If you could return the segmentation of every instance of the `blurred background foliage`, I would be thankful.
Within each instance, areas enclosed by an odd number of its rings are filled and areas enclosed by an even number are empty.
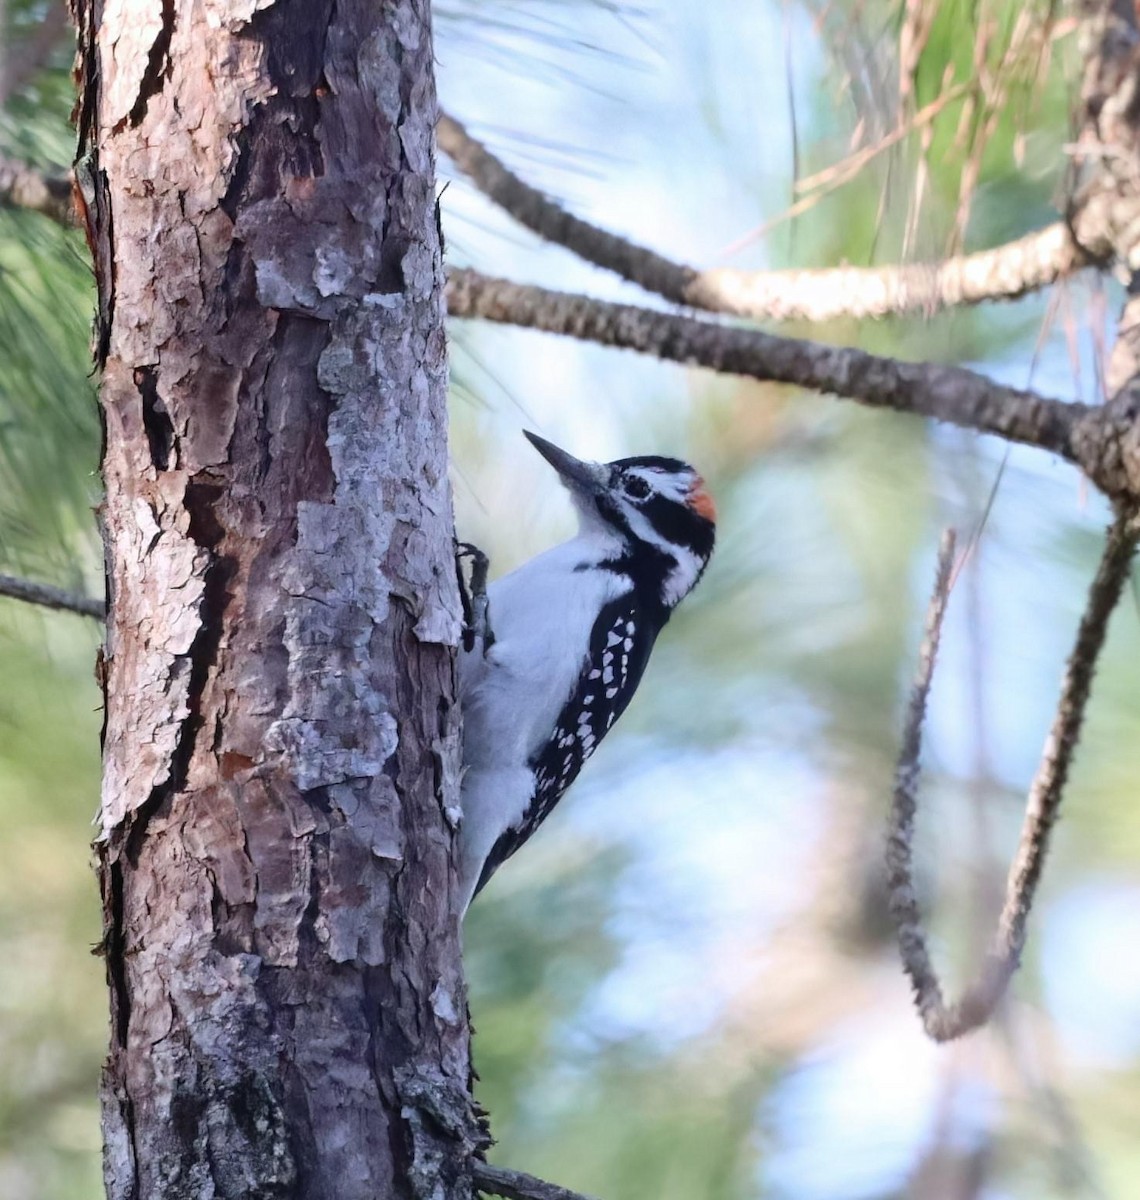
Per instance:
[[[998,1023],[960,1044],[938,1049],[922,1038],[891,939],[880,870],[884,811],[938,531],[950,523],[979,541],[955,589],[929,729],[920,841],[924,894],[949,978],[962,978],[984,945],[1106,515],[1071,470],[1042,456],[922,423],[510,330],[464,325],[453,328],[453,436],[458,526],[505,570],[570,530],[569,506],[517,431],[530,426],[584,456],[666,451],[698,463],[720,503],[719,549],[705,581],[667,630],[637,701],[543,833],[499,875],[470,914],[466,938],[481,1098],[493,1115],[497,1160],[612,1200],[937,1200],[1136,1196],[1140,1177],[1140,807],[1133,803],[1140,756],[1140,601],[1117,613],[1025,961]],[[691,263],[766,266],[887,262],[994,244],[1050,221],[1062,189],[1076,59],[1071,29],[1050,3],[1007,0],[439,0],[436,6],[441,101],[518,170],[586,216]],[[94,627],[0,601],[0,1195],[63,1200],[100,1195],[95,1085],[106,1033],[96,894],[87,852],[98,787]],[[0,210],[0,570],[97,592],[97,421],[87,346],[93,289],[81,238],[36,216]],[[905,357],[968,362],[1004,381],[1093,402],[1117,298],[1096,279],[1077,279],[1050,297],[915,320],[816,327],[811,334]],[[69,49],[54,0],[3,0],[0,153],[62,168],[71,159]],[[644,297],[516,228],[456,178],[442,197],[451,261],[611,297]]]

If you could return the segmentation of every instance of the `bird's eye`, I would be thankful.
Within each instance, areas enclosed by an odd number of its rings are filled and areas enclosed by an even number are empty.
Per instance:
[[[644,478],[635,475],[626,478],[624,482],[624,492],[630,497],[636,499],[642,499],[648,496],[650,489],[649,485]]]

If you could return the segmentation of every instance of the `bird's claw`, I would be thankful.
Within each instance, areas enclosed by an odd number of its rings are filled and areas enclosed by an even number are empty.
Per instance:
[[[458,542],[456,546],[456,568],[464,620],[462,640],[464,651],[471,652],[477,643],[481,643],[484,655],[494,643],[494,635],[490,625],[487,591],[487,580],[489,561],[488,556],[472,543]],[[470,576],[469,581],[465,579],[462,564],[464,557],[471,560]]]

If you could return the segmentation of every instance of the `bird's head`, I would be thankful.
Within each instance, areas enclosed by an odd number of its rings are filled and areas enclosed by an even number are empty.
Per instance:
[[[571,495],[584,532],[595,531],[615,537],[634,560],[662,560],[661,599],[667,609],[676,605],[697,583],[712,554],[715,538],[715,506],[701,476],[693,467],[677,459],[658,456],[638,456],[601,464],[580,460],[545,439],[526,430],[525,437],[554,468]]]

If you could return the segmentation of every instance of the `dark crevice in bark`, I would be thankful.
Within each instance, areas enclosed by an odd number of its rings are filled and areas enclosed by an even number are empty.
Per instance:
[[[117,1058],[122,1057],[123,1053],[112,1047],[112,1051],[103,1068],[103,1087],[113,1093],[115,1108],[115,1117],[122,1135],[126,1137],[130,1147],[128,1156],[130,1165],[131,1179],[129,1194],[133,1198],[140,1196],[140,1182],[139,1159],[136,1135],[135,1107],[130,1095],[115,1079]]]
[[[217,508],[226,498],[226,487],[222,481],[211,479],[207,473],[202,472],[187,484],[184,503],[189,519],[189,535],[198,545],[212,553],[218,549],[225,535],[225,530],[217,515]],[[202,614],[206,620],[211,615],[223,616],[224,607],[215,612]]]
[[[409,240],[395,235],[385,237],[381,248],[380,267],[376,282],[376,291],[383,294],[400,294],[405,290],[406,284],[403,264],[411,244]]]
[[[69,7],[76,30],[76,63],[73,74],[78,96],[72,115],[77,128],[76,160],[73,165],[75,200],[93,264],[97,293],[97,311],[93,321],[92,352],[96,370],[104,366],[108,355],[114,307],[113,229],[108,179],[98,165],[98,105],[100,90],[100,71],[95,35],[102,21],[103,0],[69,0]]]
[[[278,0],[274,4],[255,13],[250,21],[249,34],[261,41],[266,48],[268,74],[288,96],[307,96],[325,82],[325,68],[328,46],[327,34],[335,0]],[[314,36],[314,30],[320,30],[319,36]]]
[[[127,1057],[129,1030],[132,1012],[130,986],[127,967],[125,903],[124,891],[126,884],[123,864],[119,857],[120,836],[116,835],[111,841],[97,844],[96,849],[101,865],[99,874],[103,903],[103,936],[98,951],[103,956],[110,1002],[111,1027],[109,1053],[103,1069],[103,1092],[112,1096],[120,1127],[130,1146],[129,1159],[133,1176],[131,1196],[139,1195],[139,1169],[134,1108],[129,1092],[121,1085],[122,1069],[120,1064]]]
[[[97,292],[97,310],[93,322],[92,353],[95,370],[102,370],[108,357],[115,304],[114,226],[109,184],[106,173],[98,167],[94,145],[87,145],[81,137],[80,154],[73,167],[75,182],[74,197],[93,263]]]
[[[254,903],[233,904],[224,896],[214,870],[207,870],[212,890],[210,906],[217,947],[220,954],[228,956],[253,952],[254,940]],[[243,848],[247,858],[251,858],[248,843]]]
[[[130,997],[125,970],[123,873],[120,864],[114,860],[114,851],[105,845],[99,845],[98,851],[105,865],[100,877],[103,884],[103,937],[97,952],[104,957],[108,984],[111,995],[112,1037],[113,1045],[125,1047],[131,1012]]]
[[[172,1096],[170,1108],[170,1121],[177,1140],[185,1144],[192,1144],[196,1135],[205,1110],[205,1100],[199,1095],[178,1089]]]
[[[154,96],[162,93],[164,80],[168,77],[170,64],[170,48],[175,28],[175,0],[162,0],[162,24],[149,53],[146,68],[140,83],[136,100],[127,117],[132,128],[137,128],[144,119],[150,101]]]
[[[230,588],[238,564],[216,551],[225,533],[214,512],[215,503],[224,495],[224,489],[212,482],[200,480],[187,483],[185,498],[191,537],[212,555],[203,572],[203,587],[198,629],[187,655],[190,675],[186,700],[188,710],[171,756],[167,778],[152,790],[148,798],[129,818],[122,850],[132,866],[137,866],[147,828],[153,818],[165,809],[173,798],[185,790],[189,769],[205,719],[203,713],[203,697],[211,670],[215,666],[225,626],[225,614],[232,596]]]
[[[105,750],[108,731],[109,707],[107,700],[108,643],[106,622],[110,614],[113,601],[112,582],[113,577],[107,561],[108,543],[104,522],[104,503],[100,502],[95,511],[95,522],[103,552],[104,564],[103,592],[105,621],[103,633],[103,640],[96,650],[95,677],[101,699],[101,717],[99,739],[100,755]],[[100,405],[99,414],[101,435],[100,462],[106,449],[107,430],[105,413]]]
[[[141,399],[143,423],[150,449],[151,459],[156,471],[163,472],[169,468],[175,443],[174,427],[164,403],[159,395],[157,385],[158,373],[155,367],[144,367],[135,370],[135,381]]]
[[[189,713],[185,720],[171,762],[170,777],[164,789],[170,796],[184,790],[190,765],[204,721],[202,710],[202,699],[211,668],[214,666],[224,629],[224,614],[231,597],[229,585],[235,571],[235,564],[225,557],[215,556],[204,574],[204,590],[200,615],[201,625],[189,652],[191,674],[188,696]]]
[[[315,178],[324,174],[324,165],[315,130],[319,116],[319,102],[316,96],[297,96],[279,93],[259,106],[239,140],[239,151],[226,192],[218,206],[234,221],[243,208],[252,202],[280,195],[284,180]],[[281,84],[287,91],[288,81]]]
[[[331,500],[335,491],[335,476],[328,445],[329,421],[336,408],[336,396],[318,387],[314,387],[311,394],[306,424],[306,441],[304,457],[307,496],[312,499]],[[296,313],[282,312],[279,317],[272,341],[274,356],[279,367],[291,361],[300,347],[304,356],[318,363],[330,340],[329,323]],[[272,461],[272,432],[262,425],[256,432],[267,471]]]
[[[236,220],[249,186],[254,158],[252,139],[247,131],[239,140],[238,152],[233,165],[226,192],[219,202],[219,207],[231,221]],[[235,284],[244,263],[245,257],[241,243],[234,241],[227,266],[226,286],[221,293],[227,299],[239,294]]]
[[[76,86],[77,98],[71,116],[77,130],[80,153],[84,152],[95,139],[97,132],[96,120],[98,96],[98,61],[95,52],[95,32],[102,18],[103,0],[94,0],[89,4],[76,0],[68,0],[68,6],[76,32],[76,58],[71,77]]]
[[[273,441],[271,433],[265,420],[264,404],[262,401],[262,409],[254,435],[257,454],[257,477],[262,483],[268,479],[272,470],[273,462]]]

